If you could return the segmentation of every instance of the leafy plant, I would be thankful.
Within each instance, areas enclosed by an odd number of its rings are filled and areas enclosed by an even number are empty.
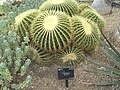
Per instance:
[[[23,41],[21,45],[19,45],[20,41],[19,38],[15,32],[9,31],[7,34],[7,36],[2,34],[0,34],[0,88],[3,90],[18,90],[23,89],[29,85],[32,79],[32,78],[29,74],[26,79],[27,80],[22,81],[21,79],[23,79],[23,78],[26,74],[27,73],[27,69],[28,69],[31,62],[31,61],[27,56],[29,52],[29,46],[25,45],[28,44],[28,40],[29,40],[26,35],[25,39],[24,37],[24,43]]]
[[[85,70],[89,72],[94,72],[95,73],[104,75],[112,77],[118,77],[119,79],[120,75],[120,51],[117,50],[109,41],[103,33],[102,34],[104,37],[106,41],[106,42],[99,40],[100,44],[104,47],[105,50],[103,50],[104,55],[106,55],[113,63],[115,67],[118,67],[116,68],[115,68],[111,66],[104,65],[96,62],[90,62],[92,63],[99,67],[102,67],[106,69],[106,71],[102,71],[90,70]],[[120,81],[118,80],[119,81],[114,82],[116,81],[108,82],[95,83],[95,85],[120,85]],[[120,31],[120,29],[118,28],[119,33]],[[120,88],[118,89],[115,90],[119,90]],[[96,37],[97,39],[99,38],[97,37]]]
[[[16,15],[16,16],[23,12],[24,12],[31,9],[35,9],[39,8],[40,5],[45,1],[47,0],[22,0],[22,2],[19,7],[16,7],[16,4],[14,7],[12,4],[11,8],[12,6],[12,10]]]

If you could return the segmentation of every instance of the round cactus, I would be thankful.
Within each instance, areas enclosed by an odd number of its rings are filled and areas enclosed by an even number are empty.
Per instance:
[[[69,15],[71,16],[76,14],[77,12],[78,14],[78,5],[76,1],[74,0],[48,0],[45,2],[40,6],[40,10],[43,11],[48,10],[52,10],[64,12]]]
[[[46,63],[50,63],[53,59],[53,54],[44,50],[40,49],[38,45],[34,42],[31,42],[29,46],[30,46],[30,56],[28,57],[32,58],[30,59],[37,63],[41,63],[39,64]],[[32,55],[32,56],[31,57],[31,55]]]
[[[29,10],[25,12],[24,12],[19,15],[15,17],[15,24],[17,25],[18,29],[18,31],[17,31],[21,38],[21,40],[23,40],[23,36],[24,38],[26,32],[29,32],[29,29],[32,22],[36,16],[38,12],[37,11],[36,9],[33,9]]]
[[[73,26],[73,30],[75,43],[77,45],[83,50],[88,51],[94,49],[95,49],[96,46],[98,42],[97,43],[96,34],[99,38],[100,36],[100,32],[98,27],[97,24],[96,24],[92,21],[91,21],[88,19],[78,16],[74,16],[72,19]]]
[[[41,13],[34,21],[32,25],[31,33],[33,34],[33,38],[34,40],[42,49],[47,50],[53,52],[51,51],[56,51],[64,49],[70,42],[70,38],[71,30],[70,20],[69,16],[61,12],[50,11],[46,11],[46,12]]]
[[[88,9],[84,9],[80,14],[81,16],[91,20],[98,24],[98,25],[101,31],[104,27],[105,25],[105,22],[103,18],[100,14],[93,10]]]
[[[67,47],[64,51],[63,49],[63,51],[56,54],[56,59],[59,64],[62,64],[71,66],[75,66],[79,64],[79,62],[80,64],[82,60],[83,61],[85,57],[83,50],[82,52],[79,48],[72,46]]]

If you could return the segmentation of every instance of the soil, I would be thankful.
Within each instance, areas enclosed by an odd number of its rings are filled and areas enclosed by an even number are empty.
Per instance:
[[[45,66],[37,64],[32,64],[29,70],[29,74],[32,75],[33,79],[33,81],[30,86],[25,89],[26,90],[116,90],[116,88],[120,87],[120,86],[97,86],[90,84],[93,83],[109,81],[115,81],[119,79],[120,81],[120,78],[116,77],[112,78],[107,76],[100,75],[94,74],[96,73],[91,73],[84,71],[84,70],[88,69],[103,70],[105,69],[101,67],[97,67],[89,62],[88,60],[102,63],[106,65],[112,66],[114,67],[112,62],[106,57],[103,55],[102,51],[102,47],[99,47],[94,53],[92,52],[87,54],[86,56],[86,60],[80,64],[76,67],[74,68],[75,72],[75,75],[74,80],[69,80],[69,86],[67,89],[65,86],[65,81],[63,80],[58,80],[57,73],[57,68],[61,67],[65,67],[64,66],[60,66],[55,64],[47,66]],[[111,32],[114,32],[116,30],[117,26],[120,26],[120,9],[114,9],[112,14],[108,15],[109,14],[103,15],[106,21],[106,26],[104,31],[105,35],[109,38],[112,37]],[[118,47],[119,49],[119,46]]]

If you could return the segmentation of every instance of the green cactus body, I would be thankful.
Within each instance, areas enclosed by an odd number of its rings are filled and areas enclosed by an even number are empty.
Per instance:
[[[33,34],[33,38],[34,40],[40,47],[41,48],[45,50],[52,51],[50,52],[54,51],[58,51],[64,49],[70,42],[70,40],[71,36],[70,38],[71,30],[70,20],[69,16],[61,12],[50,11],[46,11],[46,12],[41,13],[34,21],[32,25],[32,30],[31,30],[32,32],[31,33]]]
[[[78,48],[73,46],[70,46],[68,47],[64,50],[63,51],[56,54],[57,62],[61,64],[72,66],[76,66],[77,64],[81,63],[81,60],[82,62],[85,58],[84,52],[82,51]]]
[[[44,50],[40,49],[38,45],[37,47],[37,44],[32,42],[30,45],[30,56],[31,60],[35,61],[34,62],[42,64],[42,63],[46,64],[44,63],[50,63],[53,59],[53,54]],[[31,55],[32,55],[32,56],[31,57]]]
[[[74,0],[48,0],[45,2],[40,6],[40,10],[42,11],[49,10],[47,11],[51,10],[60,11],[64,12],[69,15],[71,16],[76,14],[77,12],[78,14],[78,5],[76,1]]]
[[[81,4],[80,3],[78,7],[79,13],[85,10],[85,9],[89,9],[95,11],[97,11],[89,5],[84,3]]]
[[[29,29],[32,22],[36,16],[38,12],[37,11],[36,9],[33,9],[29,10],[25,12],[22,13],[15,18],[15,24],[17,25],[18,29],[18,34],[20,35],[21,39],[22,40],[23,40],[23,36],[24,38],[26,32],[29,32],[30,29]]]
[[[75,16],[72,18],[73,28],[74,36],[75,44],[76,44],[83,50],[88,51],[94,49],[95,49],[95,48],[98,43],[95,36],[96,34],[99,38],[100,36],[100,32],[98,27],[97,24],[94,23],[94,22],[79,16]]]
[[[100,16],[100,14],[93,10],[88,9],[84,9],[80,14],[80,16],[82,16],[83,17],[91,20],[98,24],[98,25],[101,31],[104,27],[105,25],[105,22],[102,16]]]

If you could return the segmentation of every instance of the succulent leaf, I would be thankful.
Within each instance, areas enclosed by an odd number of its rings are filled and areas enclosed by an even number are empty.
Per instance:
[[[74,38],[76,45],[77,43],[79,47],[83,50],[88,51],[94,49],[95,49],[96,45],[97,47],[98,42],[96,38],[95,37],[96,34],[99,38],[100,36],[100,32],[98,26],[93,22],[88,19],[78,16],[76,16],[72,18],[73,28]]]
[[[78,5],[76,1],[74,0],[47,0],[47,1],[43,3],[40,7],[41,12],[42,11],[49,10],[47,11],[51,10],[60,11],[64,12],[69,15],[71,16],[76,14],[78,11],[78,6],[77,8]]]
[[[29,59],[27,59],[23,66],[21,66],[20,72],[20,76],[26,75],[25,74],[28,69],[30,64],[31,64],[31,60]]]
[[[32,32],[31,33],[33,34],[33,38],[34,40],[40,47],[41,48],[45,50],[52,51],[62,50],[64,48],[70,43],[70,37],[71,31],[70,20],[69,16],[61,12],[50,11],[46,11],[46,12],[41,13],[34,21],[32,25],[32,30],[31,30]]]

